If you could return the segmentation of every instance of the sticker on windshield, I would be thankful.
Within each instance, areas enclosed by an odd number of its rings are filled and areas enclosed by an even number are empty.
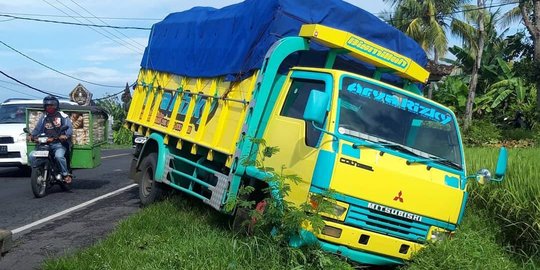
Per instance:
[[[420,103],[406,97],[399,97],[395,95],[389,94],[385,92],[367,87],[363,87],[360,83],[353,83],[347,86],[347,91],[352,93],[384,104],[399,108],[406,111],[420,115],[424,117],[438,122],[444,125],[451,122],[452,118],[448,113],[444,112],[432,107],[427,107]]]

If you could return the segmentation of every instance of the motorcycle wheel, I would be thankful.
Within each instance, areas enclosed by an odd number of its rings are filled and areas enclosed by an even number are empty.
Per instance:
[[[47,171],[42,167],[38,167],[36,168],[32,168],[31,175],[31,183],[32,191],[35,197],[37,198],[41,198],[45,196],[46,195],[47,181]]]

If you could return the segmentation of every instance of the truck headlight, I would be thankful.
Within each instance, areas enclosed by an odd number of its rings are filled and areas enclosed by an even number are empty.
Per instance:
[[[343,221],[348,208],[348,204],[342,202],[336,201],[332,201],[330,207],[323,207],[326,209],[320,212],[321,215],[327,217]],[[314,210],[318,209],[321,202],[325,201],[327,204],[331,201],[320,195],[312,194],[310,197],[309,203]]]
[[[430,236],[428,240],[431,242],[436,242],[443,241],[452,237],[454,233],[455,232],[450,231],[435,227],[433,227],[430,232]]]

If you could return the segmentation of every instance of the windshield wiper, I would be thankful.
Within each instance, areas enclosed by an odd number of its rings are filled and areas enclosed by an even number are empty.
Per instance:
[[[460,170],[462,169],[461,165],[458,164],[450,160],[438,157],[429,157],[431,158],[427,158],[411,159],[407,160],[407,164],[422,163],[424,164],[428,162],[435,162],[443,164]]]
[[[429,162],[436,162],[442,164],[461,170],[462,166],[450,160],[434,156],[424,156],[414,151],[408,147],[403,145],[382,140],[370,141],[367,140],[363,143],[359,144],[357,143],[353,144],[353,147],[364,146],[368,146],[381,148],[382,147],[391,149],[414,156],[416,158],[407,159],[407,163],[408,165],[416,163],[420,163],[425,164]]]

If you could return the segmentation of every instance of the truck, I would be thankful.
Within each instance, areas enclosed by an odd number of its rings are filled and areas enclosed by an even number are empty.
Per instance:
[[[430,74],[424,67],[427,62],[426,54],[416,42],[368,12],[340,0],[247,0],[241,3],[218,9],[199,7],[169,15],[152,28],[126,120],[126,126],[143,137],[131,163],[130,177],[139,183],[139,194],[142,205],[151,204],[162,195],[165,188],[172,188],[195,197],[219,211],[228,213],[225,205],[238,197],[241,187],[251,186],[257,190],[267,188],[264,171],[244,160],[254,156],[260,146],[252,139],[262,139],[269,145],[281,149],[265,160],[265,166],[284,169],[284,173],[297,174],[302,180],[292,186],[286,200],[298,205],[310,201],[313,195],[333,194],[335,213],[323,215],[326,227],[320,232],[310,232],[324,250],[363,264],[380,265],[401,264],[430,242],[441,240],[453,233],[462,220],[468,196],[467,188],[468,178],[477,178],[480,182],[501,181],[505,174],[507,153],[502,148],[494,176],[488,170],[467,177],[462,141],[456,116],[450,109],[422,96],[422,89]]]

